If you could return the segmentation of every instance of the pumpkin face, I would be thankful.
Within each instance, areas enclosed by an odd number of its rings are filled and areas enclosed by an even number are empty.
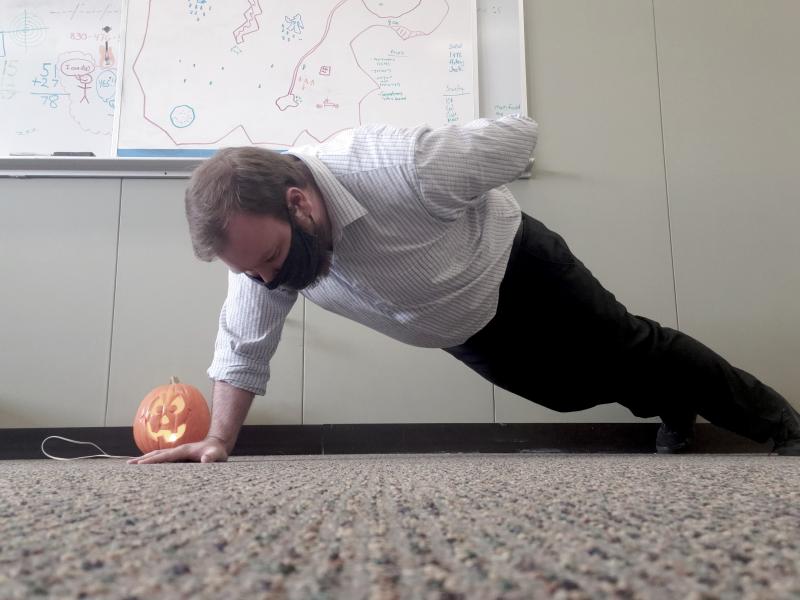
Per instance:
[[[133,425],[134,438],[137,446],[144,453],[159,449],[172,448],[185,443],[200,441],[206,437],[210,426],[210,415],[206,401],[201,392],[196,387],[180,383],[174,376],[169,384],[157,387],[147,394],[140,404]]]

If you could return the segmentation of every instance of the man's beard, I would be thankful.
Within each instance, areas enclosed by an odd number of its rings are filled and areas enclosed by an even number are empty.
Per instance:
[[[290,214],[289,219],[292,235],[290,250],[280,270],[266,286],[271,289],[282,287],[294,291],[298,291],[314,285],[329,272],[332,258],[329,236],[312,220],[312,233],[305,231]]]

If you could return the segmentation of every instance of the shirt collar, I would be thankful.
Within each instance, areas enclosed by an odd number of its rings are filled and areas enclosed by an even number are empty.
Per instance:
[[[368,212],[355,198],[336,178],[327,166],[317,157],[297,150],[287,152],[302,160],[309,168],[322,194],[331,224],[332,230],[332,242],[337,242],[341,239],[344,228],[361,217],[365,216]]]

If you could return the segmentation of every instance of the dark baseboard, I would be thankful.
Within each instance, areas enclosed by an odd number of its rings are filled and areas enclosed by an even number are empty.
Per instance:
[[[658,423],[557,423],[501,424],[356,424],[244,426],[232,455],[370,454],[387,453],[622,453],[653,453]],[[81,441],[91,441],[111,455],[138,455],[130,427],[87,427],[70,428],[0,429],[0,459],[33,459],[46,458],[39,449],[43,439],[53,434]],[[696,430],[695,453],[766,453],[772,448],[770,444],[759,444],[708,424],[700,423]],[[66,458],[97,453],[91,446],[70,444],[59,440],[50,440],[45,447],[50,454]]]

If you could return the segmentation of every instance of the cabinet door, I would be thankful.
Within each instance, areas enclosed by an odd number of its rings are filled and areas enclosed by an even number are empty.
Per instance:
[[[120,221],[119,251],[109,396],[108,425],[131,425],[139,402],[151,388],[168,382],[171,374],[198,387],[211,400],[211,384],[206,372],[212,358],[220,310],[227,291],[227,268],[220,262],[204,263],[193,256],[184,210],[185,180],[124,180]],[[299,423],[302,356],[302,303],[298,302],[288,320],[281,345],[273,361],[273,379],[268,387],[268,399],[256,398],[247,420],[247,424]]]
[[[795,0],[774,0],[756,3],[719,0],[655,0],[667,170],[674,246],[677,295],[681,329],[703,341],[737,366],[752,373],[790,399],[800,404],[800,257],[800,188],[797,169],[800,156],[800,35],[800,4]]]
[[[548,0],[525,0],[525,23],[530,115],[541,123],[533,180],[517,182],[513,187],[523,209],[563,236],[575,254],[628,309],[675,328],[676,318],[659,105],[652,4],[638,0],[608,2]],[[557,413],[498,389],[497,394],[497,421],[565,422],[580,421],[601,422],[640,421],[626,409],[614,403],[575,413]]]
[[[41,427],[102,426],[104,420],[110,345],[120,181],[111,179],[0,179],[0,373],[0,428]]]

